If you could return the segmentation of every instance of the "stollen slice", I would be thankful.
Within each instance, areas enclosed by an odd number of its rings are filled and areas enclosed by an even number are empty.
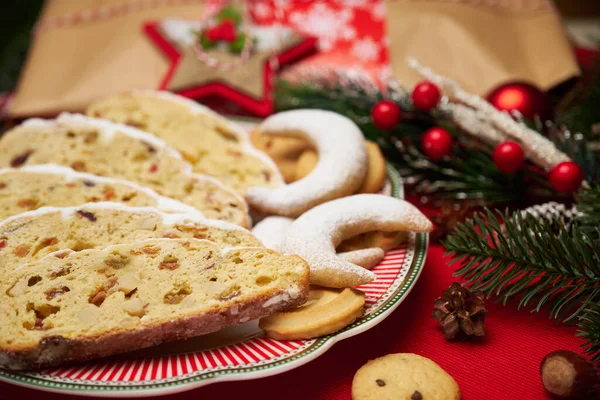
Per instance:
[[[193,165],[194,171],[213,176],[243,195],[249,187],[278,187],[283,185],[283,180],[274,162],[264,153],[258,150],[252,145],[249,135],[240,127],[204,106],[184,97],[169,92],[153,91],[136,91],[120,94],[94,103],[86,110],[89,116],[106,119],[136,127],[160,137],[169,145],[176,149]]]
[[[47,206],[66,207],[80,205],[90,202],[110,201],[117,202],[136,207],[155,207],[165,212],[186,213],[200,213],[196,209],[179,201],[159,195],[151,189],[126,180],[96,176],[92,174],[78,172],[70,168],[53,164],[30,165],[20,168],[4,168],[0,170],[0,221],[13,215]]]
[[[99,119],[89,118],[82,115],[64,113],[54,120],[31,119],[7,132],[0,140],[0,167],[20,167],[29,165],[53,163],[69,167],[77,171],[103,176],[129,180],[150,188],[162,195],[176,199],[194,207],[210,218],[225,220],[243,226],[249,226],[248,210],[245,201],[236,193],[212,177],[193,173],[191,165],[181,158],[180,154],[156,137],[134,128]]]
[[[76,252],[53,254],[14,270],[0,287],[3,298],[0,304],[0,317],[4,321],[0,336],[0,368],[19,369],[37,368],[91,359],[153,346],[164,342],[182,339],[217,331],[223,327],[262,317],[301,305],[308,296],[308,265],[298,256],[284,256],[264,248],[243,248],[223,250],[210,241],[193,239],[152,239],[144,241]]]
[[[58,250],[69,249],[77,251],[94,248],[100,248],[121,243],[128,243],[151,238],[188,238],[207,239],[212,241],[222,248],[229,248],[243,246],[262,247],[259,241],[247,230],[236,225],[217,220],[210,220],[198,214],[176,214],[164,213],[152,207],[130,207],[119,203],[101,202],[72,207],[46,207],[16,215],[0,222],[0,281],[4,274],[20,265],[33,261]]]

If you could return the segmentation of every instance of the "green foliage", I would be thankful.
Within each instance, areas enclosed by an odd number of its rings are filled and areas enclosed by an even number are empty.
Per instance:
[[[206,32],[202,32],[199,36],[199,42],[201,46],[204,50],[208,50],[215,47],[216,43],[208,38],[206,34]]]
[[[234,8],[230,6],[226,6],[219,11],[215,17],[217,23],[223,22],[225,20],[230,20],[237,26],[241,25],[242,19],[242,15],[239,11]]]
[[[596,186],[584,191],[580,192],[577,199],[577,206],[578,210],[581,214],[576,220],[579,226],[590,236],[600,240],[600,235],[596,235],[598,232],[597,228],[600,227],[600,183],[596,185]]]
[[[454,275],[462,277],[473,290],[482,290],[488,297],[495,296],[505,304],[513,298],[518,300],[518,308],[528,307],[537,312],[547,306],[551,317],[564,322],[579,321],[579,335],[585,338],[586,352],[593,356],[600,362],[600,186],[582,192],[578,198],[578,208],[581,213],[568,230],[558,219],[547,221],[519,211],[512,213],[507,211],[503,213],[486,210],[461,224],[448,237],[444,244],[447,250],[452,256],[450,263],[460,265]]]
[[[592,360],[596,362],[600,362],[600,303],[591,301],[593,302],[586,302],[586,308],[582,314],[579,324],[579,328],[577,335],[581,337],[585,340],[583,346],[588,354],[592,356]]]
[[[598,112],[600,108],[600,60],[596,60],[597,64],[596,69],[592,71],[591,76],[580,82],[566,98],[556,118],[558,123],[569,127],[570,131],[582,133],[588,140],[598,140],[598,136],[592,132],[592,126],[600,122]]]
[[[0,6],[0,92],[12,89],[15,87],[23,63],[29,46],[31,32],[44,0],[4,0]]]
[[[235,53],[241,53],[244,47],[246,39],[246,34],[242,32],[239,32],[235,40],[229,44],[229,51]]]

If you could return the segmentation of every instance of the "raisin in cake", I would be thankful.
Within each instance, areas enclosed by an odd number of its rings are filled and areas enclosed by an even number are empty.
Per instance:
[[[5,272],[26,263],[40,258],[52,252],[63,249],[71,249],[77,251],[93,248],[101,248],[120,243],[127,243],[152,238],[186,238],[209,239],[224,249],[243,246],[262,247],[260,243],[247,229],[222,221],[207,219],[198,214],[168,214],[150,207],[131,207],[117,203],[101,202],[87,204],[75,207],[45,207],[13,216],[0,223],[0,281]]]
[[[221,219],[244,226],[249,226],[246,203],[239,195],[212,177],[193,173],[190,164],[183,160],[179,153],[169,147],[161,140],[152,135],[128,126],[116,124],[104,120],[89,118],[84,116],[64,113],[54,120],[31,119],[7,132],[0,141],[0,167],[20,167],[29,165],[51,163],[68,166],[79,172],[87,172],[97,175],[130,180],[154,190],[162,195],[179,200],[198,209],[209,218]]]
[[[7,282],[1,285],[0,317],[3,321],[3,328],[0,332],[0,368],[22,369],[48,366],[106,356],[152,346],[165,342],[213,332],[227,326],[262,317],[303,304],[308,296],[308,265],[298,256],[284,256],[264,248],[250,248],[222,250],[211,241],[191,239],[152,239],[144,241],[76,252],[52,254],[12,272]]]
[[[16,168],[8,168],[0,169],[0,220],[16,214],[46,206],[68,207],[93,202],[106,201],[117,202],[136,207],[155,207],[165,212],[188,213],[199,213],[196,209],[179,201],[159,195],[150,189],[139,185],[133,182],[112,178],[102,177],[86,173],[77,172],[70,168],[52,164],[42,164]]]
[[[196,172],[211,175],[243,194],[247,188],[255,186],[278,187],[284,183],[275,164],[267,155],[254,148],[247,133],[241,128],[209,109],[191,100],[168,92],[140,91],[114,96],[91,105],[87,110],[87,114],[94,117],[103,118],[137,127],[154,134],[182,153],[185,159],[193,165]]]

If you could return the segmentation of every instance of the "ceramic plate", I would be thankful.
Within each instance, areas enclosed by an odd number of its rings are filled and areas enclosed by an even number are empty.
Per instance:
[[[255,321],[225,329],[215,333],[184,341],[176,342],[121,356],[73,366],[21,373],[0,370],[0,380],[35,389],[82,395],[120,397],[145,397],[179,392],[218,382],[253,379],[278,374],[303,365],[323,354],[337,342],[361,333],[373,327],[387,317],[407,296],[420,274],[424,264],[428,242],[427,234],[408,234],[406,243],[399,248],[387,253],[383,261],[373,269],[378,278],[370,284],[359,287],[367,295],[364,315],[353,324],[334,334],[313,340],[277,341],[265,337]],[[402,197],[402,186],[397,172],[388,167],[388,189],[394,197]]]

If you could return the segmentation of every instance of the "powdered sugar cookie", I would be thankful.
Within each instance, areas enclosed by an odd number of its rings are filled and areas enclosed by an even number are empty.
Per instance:
[[[282,245],[286,235],[294,220],[286,217],[272,216],[264,219],[258,223],[252,228],[252,232],[256,238],[258,238],[265,247],[276,251],[280,251]]]
[[[380,248],[375,247],[373,248],[368,248],[344,252],[337,253],[338,256],[344,260],[367,269],[371,269],[377,265],[383,259],[385,255],[385,251]]]
[[[264,219],[260,222],[252,229],[252,233],[262,242],[265,247],[278,251],[280,251],[286,235],[294,220],[286,217],[272,216]],[[370,269],[379,263],[384,256],[385,252],[380,248],[375,247],[371,248],[357,248],[337,254],[344,260],[365,268]]]
[[[322,204],[306,212],[294,222],[287,232],[282,248],[283,253],[298,255],[307,261],[311,268],[311,283],[328,287],[352,287],[370,282],[375,278],[375,274],[340,258],[335,253],[335,249],[344,239],[365,232],[377,230],[388,231],[405,231],[428,232],[432,230],[432,224],[416,207],[405,201],[382,195],[370,194],[360,194],[339,199]]]
[[[268,135],[297,136],[304,137],[314,145],[319,155],[319,160],[313,171],[303,179],[278,188],[253,187],[248,190],[246,196],[251,205],[263,213],[295,217],[319,204],[352,194],[361,186],[367,171],[367,154],[362,133],[358,127],[349,119],[337,113],[321,110],[294,110],[279,113],[267,118],[258,128],[261,133]]]
[[[408,239],[408,232],[390,232],[374,231],[372,232],[363,233],[345,240],[336,248],[336,251],[341,252],[348,252],[368,248],[381,248],[386,252],[397,248]]]
[[[366,176],[361,186],[355,193],[376,193],[380,191],[384,184],[386,176],[386,163],[379,147],[375,142],[369,141],[365,141],[368,157],[368,167]],[[295,175],[295,179],[301,179],[309,174],[314,168],[318,161],[317,153],[313,149],[308,149],[301,154],[296,165]]]

